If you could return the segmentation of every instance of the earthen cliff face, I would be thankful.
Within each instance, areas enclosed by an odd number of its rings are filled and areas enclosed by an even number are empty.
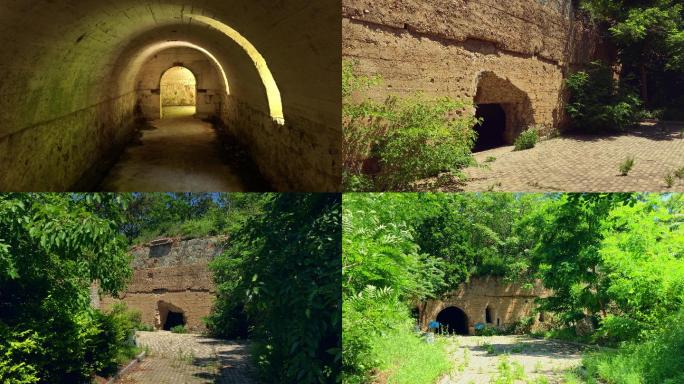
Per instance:
[[[407,96],[418,92],[438,96],[448,96],[481,104],[500,103],[506,113],[506,140],[510,142],[528,125],[545,125],[541,135],[552,134],[564,124],[564,79],[570,70],[603,55],[607,52],[594,28],[576,18],[570,0],[430,0],[343,0],[343,56],[357,63],[357,73],[383,77],[383,85],[375,88],[367,95],[375,99],[383,99],[390,94]]]
[[[542,287],[538,282],[531,287],[525,287],[519,284],[508,283],[499,278],[490,277],[472,278],[470,282],[461,286],[441,299],[428,301],[426,305],[421,309],[419,315],[421,328],[426,330],[430,321],[437,319],[443,311],[455,308],[466,316],[462,319],[466,325],[468,334],[473,334],[475,330],[475,325],[479,323],[497,327],[505,327],[534,314],[537,298],[549,296],[550,292]],[[538,315],[533,323],[537,324],[546,320],[543,316]]]
[[[123,301],[131,309],[139,310],[142,314],[142,321],[159,329],[169,328],[171,317],[181,318],[188,330],[201,333],[205,328],[202,318],[209,315],[215,299],[215,287],[207,264],[222,251],[226,240],[223,236],[183,240],[178,238],[160,239],[144,245],[136,246],[130,249],[133,256],[132,266],[134,270],[133,278],[119,300],[109,297],[102,298],[102,306],[109,309],[116,301]]]

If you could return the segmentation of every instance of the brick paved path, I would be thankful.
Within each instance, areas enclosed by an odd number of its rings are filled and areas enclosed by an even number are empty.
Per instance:
[[[464,185],[448,186],[445,190],[485,191],[489,190],[521,192],[528,191],[566,191],[570,192],[585,191],[684,191],[684,181],[676,178],[674,187],[667,189],[664,175],[684,166],[684,123],[669,123],[663,127],[645,125],[627,134],[601,137],[589,136],[569,136],[542,141],[533,149],[513,153],[513,146],[476,153],[475,158],[482,167],[472,167],[464,170],[470,180]],[[629,156],[635,157],[635,164],[628,176],[619,176],[619,165]],[[490,157],[497,158],[492,162],[485,162]]]
[[[250,384],[254,383],[250,377],[250,370],[248,353],[246,344],[236,342],[207,338],[199,335],[183,334],[176,334],[164,331],[157,332],[138,332],[136,336],[139,345],[148,347],[150,353],[140,364],[116,382],[120,384],[200,384],[208,383],[229,384]]]

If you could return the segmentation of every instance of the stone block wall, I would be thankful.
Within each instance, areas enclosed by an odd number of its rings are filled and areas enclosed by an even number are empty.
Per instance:
[[[221,253],[227,239],[223,237],[208,237],[184,240],[179,238],[160,239],[147,244],[132,247],[130,251],[133,256],[132,266],[134,270],[133,278],[119,298],[105,297],[101,298],[101,307],[108,310],[115,302],[123,302],[131,309],[141,311],[143,323],[151,325],[158,329],[163,329],[165,320],[170,311],[182,313],[187,329],[193,332],[203,332],[205,328],[202,319],[210,314],[215,299],[216,289],[207,265],[216,256]]]
[[[542,287],[539,281],[532,288],[528,289],[518,284],[504,282],[501,278],[489,277],[483,278],[472,278],[470,282],[462,285],[456,290],[439,300],[431,300],[420,310],[419,317],[421,329],[426,330],[429,322],[436,319],[441,311],[450,307],[457,307],[466,314],[469,333],[473,335],[475,324],[482,323],[491,326],[505,327],[535,313],[535,299],[548,296],[550,292]],[[489,321],[487,321],[487,313],[489,309]]]
[[[343,57],[357,63],[358,74],[381,75],[383,83],[358,97],[369,97],[380,100],[391,94],[406,96],[420,92],[434,96],[448,96],[477,103],[493,103],[502,104],[507,113],[506,141],[510,142],[530,124],[545,125],[542,135],[554,133],[565,124],[565,90],[564,79],[571,68],[608,54],[594,27],[576,18],[569,0],[540,1],[536,0],[437,0],[433,1],[413,0],[343,0]]]

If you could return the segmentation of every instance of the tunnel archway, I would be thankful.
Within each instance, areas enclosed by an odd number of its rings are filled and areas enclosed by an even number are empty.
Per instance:
[[[195,115],[197,108],[197,79],[193,72],[187,68],[182,66],[175,66],[166,70],[162,75],[159,86],[160,92],[160,109],[162,118],[169,118]]]
[[[506,112],[501,104],[494,103],[492,104],[480,104],[476,106],[476,117],[482,121],[474,127],[477,134],[477,139],[472,152],[478,152],[507,145],[506,134]]]
[[[446,331],[450,334],[469,335],[468,317],[462,309],[452,306],[441,310],[437,316],[436,321],[446,328]]]
[[[277,7],[266,6],[250,0],[208,1],[189,3],[164,0],[148,4],[133,0],[80,2],[56,0],[26,7],[11,3],[0,4],[0,20],[4,28],[3,47],[14,54],[0,60],[7,76],[0,86],[0,104],[7,113],[0,117],[0,157],[6,167],[0,170],[0,189],[43,190],[59,191],[97,189],[112,163],[141,133],[152,134],[139,100],[146,98],[157,108],[158,89],[137,87],[138,71],[157,50],[173,46],[190,46],[208,53],[230,89],[198,87],[198,102],[206,106],[207,116],[196,116],[221,126],[221,132],[237,138],[270,185],[268,189],[287,191],[339,191],[341,168],[338,160],[341,131],[339,124],[339,54],[338,33],[328,26],[338,16],[329,4],[299,0],[285,2]],[[26,29],[27,17],[42,28]]]

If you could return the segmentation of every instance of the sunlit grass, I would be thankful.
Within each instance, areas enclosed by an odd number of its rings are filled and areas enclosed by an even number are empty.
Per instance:
[[[380,363],[380,376],[385,377],[388,384],[433,384],[443,375],[449,372],[453,368],[447,352],[447,342],[444,338],[436,337],[434,344],[429,344],[414,333],[395,332],[380,338],[373,348]]]

